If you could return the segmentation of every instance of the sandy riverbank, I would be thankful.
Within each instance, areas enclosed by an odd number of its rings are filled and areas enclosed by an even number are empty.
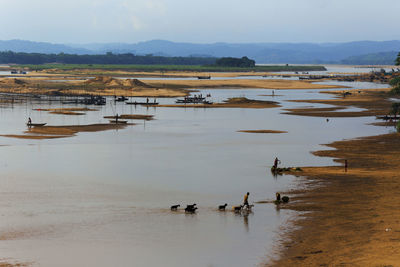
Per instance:
[[[301,174],[303,183],[308,186],[304,189],[294,190],[288,193],[291,197],[291,204],[280,207],[305,212],[302,216],[293,221],[291,227],[283,227],[286,232],[280,245],[276,250],[283,253],[281,259],[270,264],[272,266],[397,266],[400,261],[400,214],[398,206],[400,202],[400,197],[398,193],[400,189],[400,134],[393,133],[384,135],[335,142],[327,146],[337,149],[314,152],[317,156],[336,158],[336,161],[343,163],[347,158],[349,166],[346,173],[343,166],[335,167],[310,167],[304,168]],[[355,106],[366,109],[371,114],[384,114],[389,109],[386,92],[379,90],[371,90],[350,98],[332,100],[328,103],[343,106]],[[316,103],[321,103],[326,101],[312,101]]]
[[[154,87],[135,79],[116,79],[109,77],[95,77],[97,78],[82,80],[52,80],[41,78],[6,78],[0,79],[0,93],[7,93],[16,94],[47,95],[60,96],[65,95],[69,96],[88,95],[115,96],[148,97],[183,97],[188,95],[189,91],[185,89],[173,88]]]
[[[103,123],[105,124],[98,123],[100,124],[78,125],[49,126],[34,127],[30,128],[22,134],[16,134],[0,135],[0,136],[12,138],[25,139],[49,139],[60,138],[71,137],[75,135],[80,132],[97,132],[102,131],[123,129],[128,125],[135,125],[131,123],[129,124]]]
[[[292,100],[291,102],[307,103],[312,104],[323,104],[332,105],[335,107],[321,108],[309,107],[303,108],[285,109],[284,114],[319,117],[359,117],[381,115],[387,115],[391,107],[391,103],[389,99],[388,93],[391,89],[369,89],[359,90],[353,89],[355,90],[346,90],[346,92],[351,93],[344,96],[342,91],[327,91],[322,93],[334,94],[336,98],[325,100]],[[353,107],[364,109],[359,111],[346,111],[346,109]]]
[[[146,82],[154,87],[175,88],[204,88],[208,89],[235,88],[251,88],[274,89],[322,89],[339,88],[343,88],[342,86],[326,85],[314,84],[310,81],[288,80],[257,79],[240,79],[220,80],[216,80],[210,79],[212,80],[153,80]]]
[[[400,198],[400,135],[396,133],[353,140],[336,142],[328,146],[338,150],[316,151],[316,155],[336,158],[341,162],[346,158],[350,164],[347,173],[343,167],[327,167],[303,168],[302,176],[307,177],[304,182],[314,186],[310,189],[304,190],[295,190],[290,193],[292,197],[292,204],[283,208],[309,212],[293,223],[301,229],[291,232],[286,236],[290,240],[281,244],[287,248],[280,260],[274,263],[275,266],[396,266],[400,261],[400,214],[398,205]]]
[[[264,108],[269,108],[280,107],[279,103],[274,101],[268,101],[256,100],[248,99],[244,97],[237,97],[235,98],[230,98],[222,103],[206,104],[179,104],[161,105],[157,105],[157,107],[161,107],[184,108],[253,108],[257,109]]]
[[[204,88],[209,89],[234,88],[252,88],[275,89],[317,89],[340,88],[340,86],[324,85],[313,84],[311,81],[286,80],[254,79],[198,80],[148,80],[144,82],[137,79],[119,79],[108,76],[100,76],[88,79],[82,76],[80,80],[75,77],[64,78],[56,77],[52,78],[36,77],[0,78],[0,93],[24,94],[41,95],[85,95],[121,96],[144,97],[180,97],[187,96],[191,90]],[[239,74],[235,73],[224,73],[225,77],[232,77]],[[179,75],[179,73],[174,73],[174,75]],[[188,74],[182,73],[183,76]]]
[[[47,111],[52,114],[65,115],[85,115],[86,113],[81,111],[97,111],[96,109],[82,108],[57,108],[53,109],[36,109],[36,111]]]

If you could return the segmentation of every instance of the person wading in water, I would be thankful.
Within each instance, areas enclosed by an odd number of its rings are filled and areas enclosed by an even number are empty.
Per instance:
[[[280,165],[281,161],[276,157],[274,161],[273,169],[274,168],[276,170],[278,166],[279,163]]]
[[[245,193],[243,205],[243,207],[247,206],[245,207],[249,208],[248,198],[250,194],[248,191],[246,195]]]

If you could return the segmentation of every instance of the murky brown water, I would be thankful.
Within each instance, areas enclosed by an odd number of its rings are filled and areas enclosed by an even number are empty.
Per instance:
[[[84,124],[106,122],[103,116],[117,114],[150,114],[156,116],[154,121],[137,121],[138,125],[119,130],[91,133],[80,133],[75,137],[51,140],[23,140],[0,137],[0,170],[0,250],[2,257],[21,262],[32,262],[41,266],[251,266],[266,261],[279,232],[279,227],[293,214],[285,210],[277,210],[273,204],[256,204],[253,213],[246,215],[216,211],[217,206],[225,203],[236,205],[241,203],[244,193],[250,191],[250,202],[274,198],[274,193],[296,185],[294,179],[286,176],[274,178],[269,171],[275,156],[279,157],[285,166],[321,165],[332,164],[332,160],[314,157],[308,151],[320,149],[319,145],[344,138],[383,133],[388,130],[368,125],[374,118],[332,118],[328,124],[324,118],[299,117],[279,114],[282,108],[268,109],[188,109],[134,107],[110,101],[105,106],[81,116],[65,116],[32,110],[39,108],[77,107],[56,102],[36,101],[0,108],[0,134],[19,134],[26,130],[25,122],[28,116],[36,122],[46,122],[50,125]],[[249,98],[271,100],[269,89],[236,90],[211,90],[213,100],[217,101],[233,96],[245,96]],[[284,107],[305,106],[304,104],[285,102],[290,99],[330,97],[310,90],[282,91],[273,99],[282,103]],[[184,205],[197,202],[199,209],[196,214],[186,214],[182,211],[171,212],[168,207],[173,204]],[[267,129],[288,131],[288,134],[250,134],[237,132],[237,130]],[[173,99],[160,99],[160,102],[173,102]],[[373,85],[361,84],[366,87]]]

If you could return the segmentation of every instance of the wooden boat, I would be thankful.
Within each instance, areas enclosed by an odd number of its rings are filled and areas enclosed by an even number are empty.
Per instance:
[[[27,123],[27,126],[30,127],[40,127],[45,125],[48,123]]]
[[[198,96],[200,97],[195,96],[197,97],[186,97],[183,99],[178,99],[174,102],[178,104],[181,103],[203,103],[205,100],[205,98],[203,97]]]
[[[201,79],[211,79],[211,78],[210,74],[209,76],[199,76],[196,78]]]
[[[115,120],[109,120],[110,123],[117,124],[125,124],[128,122],[125,120],[117,120],[119,121]]]
[[[118,118],[120,119],[127,120],[125,119],[138,120],[152,120],[154,116],[155,115],[151,115],[133,114],[129,114],[125,115],[119,115]],[[116,119],[116,116],[103,116],[103,118],[108,119]]]
[[[71,100],[67,101],[63,101],[60,103],[65,104],[78,104],[78,100]]]
[[[118,102],[123,102],[129,99],[123,96],[120,97],[116,98],[115,101]]]
[[[151,106],[160,104],[157,102],[138,102],[134,101],[136,102],[125,102],[126,104],[131,105],[144,105]]]

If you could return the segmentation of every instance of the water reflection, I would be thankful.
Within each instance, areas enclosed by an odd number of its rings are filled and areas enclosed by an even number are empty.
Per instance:
[[[246,232],[249,232],[249,223],[248,219],[249,221],[248,217],[249,219],[249,214],[243,214],[243,220]]]

